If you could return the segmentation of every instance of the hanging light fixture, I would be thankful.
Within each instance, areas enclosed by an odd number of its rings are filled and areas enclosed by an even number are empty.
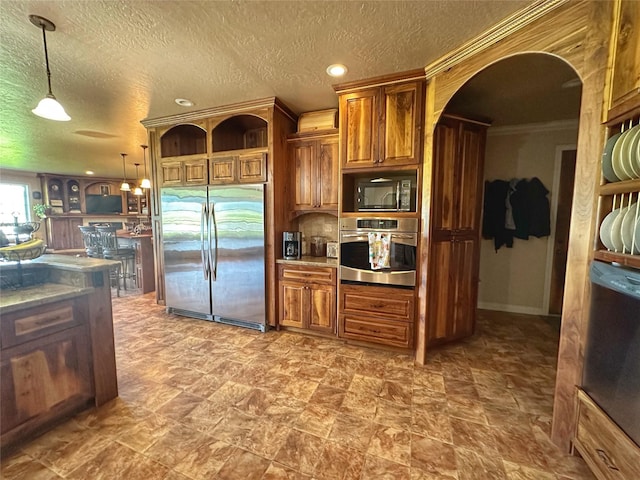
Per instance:
[[[144,189],[148,189],[152,187],[150,181],[147,176],[147,170],[146,153],[146,149],[149,147],[146,145],[140,145],[142,149],[143,147],[144,168],[144,177],[141,182],[140,187]]]
[[[133,194],[137,196],[142,196],[143,194],[142,188],[138,185],[134,188]],[[138,175],[138,171],[139,163],[134,163],[136,170],[136,181],[137,183]]]
[[[46,119],[61,121],[68,121],[72,118],[67,114],[62,106],[56,99],[52,92],[51,85],[51,74],[49,64],[46,37],[46,31],[55,31],[55,24],[46,18],[36,15],[29,15],[30,22],[37,27],[42,29],[48,86],[48,94],[38,104],[36,108],[31,111],[35,114]]]
[[[126,179],[125,161],[125,157],[128,155],[125,153],[121,153],[123,165],[123,181],[120,187],[121,192],[122,191],[131,191],[129,184]]]

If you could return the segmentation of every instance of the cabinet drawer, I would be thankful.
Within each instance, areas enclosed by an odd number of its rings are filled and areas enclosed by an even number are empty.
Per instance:
[[[368,317],[359,317],[346,314],[342,316],[340,324],[341,330],[341,337],[358,340],[405,348],[413,348],[413,323],[393,321]]]
[[[624,480],[640,478],[640,449],[591,399],[587,394],[579,389],[578,394],[578,418],[576,435],[574,443],[576,448],[598,479],[603,480]]]
[[[336,282],[336,269],[329,267],[294,266],[279,264],[279,279],[305,283],[328,284],[334,285]]]
[[[63,301],[45,305],[29,310],[28,316],[23,312],[16,312],[5,315],[2,319],[2,347],[5,348],[23,343],[27,341],[69,328],[80,323],[74,314],[73,301]]]
[[[341,285],[341,309],[345,312],[364,312],[379,316],[390,317],[403,321],[412,322],[414,313],[414,297],[413,292],[407,294],[406,290],[377,287],[365,287],[345,285]]]

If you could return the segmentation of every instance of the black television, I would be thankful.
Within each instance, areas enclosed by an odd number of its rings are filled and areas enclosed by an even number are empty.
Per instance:
[[[88,194],[85,196],[86,204],[86,214],[120,214],[123,212],[122,205],[122,199],[120,195],[106,195]]]

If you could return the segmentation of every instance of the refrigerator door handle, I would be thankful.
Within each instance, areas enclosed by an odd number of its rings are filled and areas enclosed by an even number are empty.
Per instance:
[[[206,203],[204,202],[202,203],[201,216],[200,239],[201,241],[200,245],[201,249],[201,258],[203,273],[205,280],[209,280],[209,269],[208,254],[206,257],[205,250],[204,236],[205,230],[205,224],[207,217],[206,207]]]
[[[209,252],[210,262],[210,267],[212,275],[212,280],[215,281],[217,280],[217,271],[218,249],[218,244],[217,225],[215,213],[215,203],[211,202],[209,205]],[[211,245],[211,232],[212,228],[213,230],[214,247],[212,252]]]

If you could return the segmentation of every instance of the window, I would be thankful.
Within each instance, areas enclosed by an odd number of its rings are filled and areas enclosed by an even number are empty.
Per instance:
[[[0,186],[0,244],[15,241],[15,231],[13,226],[15,222],[22,223],[29,221],[31,217],[29,209],[28,192],[28,186],[23,184],[6,184],[2,183]]]

